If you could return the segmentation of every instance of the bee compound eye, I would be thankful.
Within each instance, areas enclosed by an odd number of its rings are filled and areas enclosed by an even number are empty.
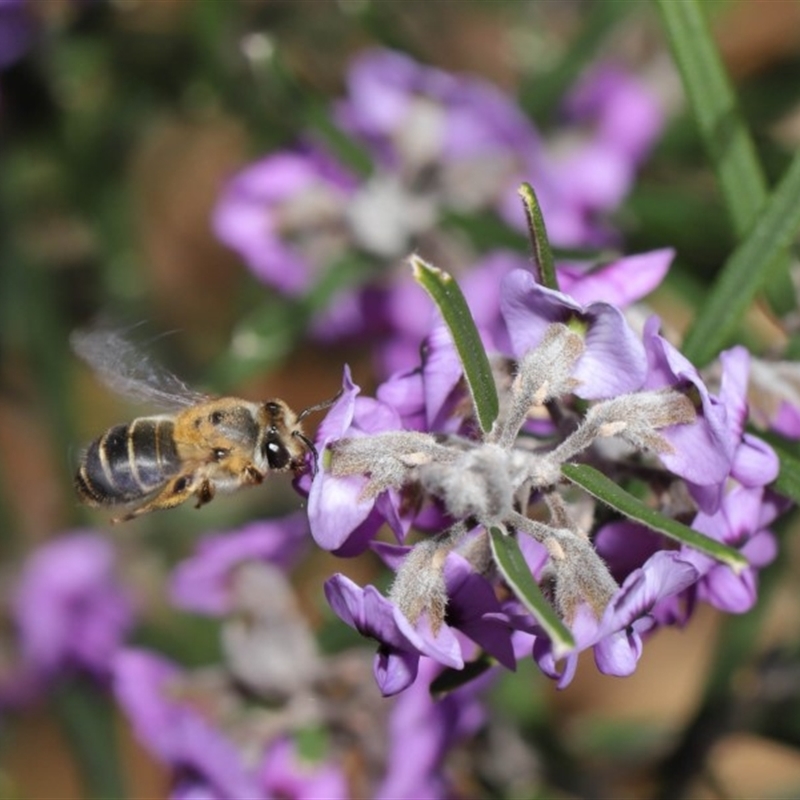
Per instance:
[[[280,442],[273,439],[268,439],[264,446],[264,456],[268,464],[271,469],[281,469],[285,468],[289,461],[290,457],[286,447]]]

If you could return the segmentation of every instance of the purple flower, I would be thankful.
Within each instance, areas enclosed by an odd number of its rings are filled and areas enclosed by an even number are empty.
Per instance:
[[[659,432],[674,447],[674,452],[659,455],[662,461],[670,471],[684,478],[692,491],[693,486],[714,487],[713,491],[700,491],[692,495],[705,511],[713,512],[721,499],[717,488],[730,474],[735,444],[730,432],[725,404],[711,395],[694,366],[665,339],[657,333],[660,323],[658,317],[651,317],[645,325],[644,340],[649,366],[645,389],[669,387],[686,392],[695,400],[697,419],[694,424],[669,426]]]
[[[760,487],[769,484],[777,477],[779,470],[779,461],[773,449],[766,442],[744,431],[744,427],[748,417],[747,390],[750,362],[750,355],[744,347],[738,346],[720,354],[723,371],[720,393],[720,399],[726,408],[730,435],[735,445],[731,475],[743,485],[750,487]]]
[[[447,624],[473,641],[505,667],[514,671],[516,664],[511,639],[512,630],[507,616],[503,611],[492,586],[485,578],[477,574],[468,561],[453,551],[445,558],[444,577],[448,595]]]
[[[775,508],[764,504],[764,490],[760,487],[735,486],[725,497],[719,509],[714,514],[698,513],[691,527],[718,541],[739,549],[751,565],[738,575],[729,568],[705,555],[686,547],[682,548],[682,558],[694,565],[701,577],[697,590],[698,599],[704,600],[719,609],[733,613],[743,613],[753,606],[757,597],[757,571],[773,561],[777,553],[777,545],[774,535],[765,527],[773,521]]]
[[[640,254],[630,255],[590,271],[571,265],[563,265],[558,268],[559,289],[579,303],[604,302],[623,308],[645,296],[659,286],[666,274],[674,257],[674,251],[671,247]]]
[[[594,129],[584,142],[554,161],[555,180],[563,189],[571,203],[590,212],[606,211],[617,207],[632,185],[636,169],[651,148],[663,126],[663,112],[655,96],[637,78],[611,64],[604,64],[589,72],[571,92],[565,104],[568,120],[587,129],[590,125]]]
[[[463,376],[463,367],[455,349],[449,329],[442,323],[435,327],[425,339],[422,348],[418,348],[418,358],[422,358],[422,364],[411,371],[396,373],[378,387],[376,394],[379,399],[394,408],[400,415],[404,429],[458,433],[463,421],[453,408],[464,400],[464,391],[459,389]]]
[[[23,662],[33,671],[50,678],[55,677],[59,671],[71,668],[85,669],[99,677],[106,677],[112,659],[133,624],[133,606],[128,593],[119,585],[115,570],[115,554],[109,540],[88,532],[75,532],[61,537],[39,547],[24,563],[13,598],[13,615],[18,631]]]
[[[348,97],[337,105],[336,116],[340,126],[351,135],[367,143],[377,160],[388,168],[420,168],[429,162],[466,160],[504,152],[532,152],[538,150],[538,140],[533,127],[515,103],[495,87],[479,79],[452,75],[441,70],[421,65],[402,53],[378,49],[367,51],[355,59],[347,74]]]
[[[619,309],[607,303],[593,302],[584,307],[563,293],[548,289],[538,284],[530,272],[518,270],[506,276],[502,284],[501,307],[515,354],[520,357],[540,344],[548,327],[558,321],[581,331],[586,349],[577,361],[573,377],[581,382],[574,393],[585,399],[607,398],[640,389],[646,374],[647,362],[643,346],[628,325]]]
[[[430,685],[442,668],[432,660],[424,660],[420,665],[420,676],[396,701],[390,717],[388,734],[390,747],[386,774],[374,794],[375,800],[391,800],[397,798],[423,798],[427,800],[444,800],[454,795],[443,770],[446,755],[458,741],[474,735],[485,722],[486,714],[478,695],[484,688],[486,679],[471,682],[438,700],[431,698]]]
[[[593,539],[596,551],[608,565],[613,577],[620,583],[632,572],[643,565],[647,559],[659,551],[665,549],[665,541],[663,536],[644,526],[627,520],[618,520],[604,525],[598,530]]]
[[[285,737],[272,743],[265,754],[259,770],[259,783],[264,789],[264,796],[270,798],[281,798],[287,800],[347,800],[351,795],[347,782],[341,768],[331,763],[317,763],[307,762],[301,759],[293,742]]]
[[[317,149],[309,149],[304,152],[279,152],[266,157],[241,171],[225,187],[214,211],[213,222],[214,231],[220,240],[236,251],[259,279],[289,294],[303,293],[313,285],[317,271],[340,255],[346,243],[343,210],[355,187],[354,179],[329,156]]]
[[[664,114],[655,95],[634,75],[610,63],[598,65],[588,72],[570,92],[565,103],[565,109],[569,119],[581,125],[594,124],[596,138],[608,147],[627,154],[628,158],[635,163],[641,161],[648,153],[663,128]]]
[[[213,798],[217,800],[232,800],[236,798],[263,798],[255,778],[245,769],[241,756],[231,741],[227,738],[186,701],[182,701],[177,694],[182,678],[181,670],[173,663],[162,657],[143,650],[122,650],[115,659],[113,667],[113,687],[116,698],[130,720],[136,737],[155,757],[175,770],[175,798]]]
[[[468,561],[452,551],[446,557],[443,574],[448,599],[446,621],[436,633],[432,632],[425,612],[413,626],[396,605],[381,595],[371,586],[361,588],[342,575],[335,576],[326,583],[326,597],[337,615],[365,636],[375,639],[381,644],[375,662],[375,675],[382,692],[387,695],[399,692],[415,680],[421,655],[425,655],[446,666],[462,669],[466,644],[456,634],[466,637],[512,671],[516,664],[512,643],[512,628],[509,617],[504,613],[491,585],[486,579],[476,573]]]
[[[657,623],[649,613],[661,600],[677,595],[698,580],[698,571],[681,553],[661,551],[651,556],[643,566],[630,574],[610,602],[601,619],[597,620],[586,603],[580,606],[572,626],[572,631],[576,641],[576,651],[567,657],[563,672],[559,669],[551,651],[550,642],[542,636],[537,636],[534,642],[534,657],[545,674],[558,679],[558,688],[564,688],[574,677],[579,652],[589,647],[593,648],[596,665],[603,674],[622,676],[631,674],[635,669],[642,651],[642,635]]]
[[[319,468],[310,486],[308,512],[312,535],[319,546],[340,555],[353,555],[363,551],[384,521],[388,523],[397,537],[402,541],[411,523],[411,516],[403,511],[400,498],[394,490],[382,492],[375,498],[363,498],[362,493],[367,482],[365,476],[352,476],[340,477],[331,475],[326,466],[325,448],[334,440],[346,437],[353,438],[388,431],[401,429],[401,421],[396,411],[384,403],[370,398],[357,397],[361,389],[352,382],[349,370],[346,366],[342,395],[325,417],[317,432],[317,446],[321,456]]]
[[[331,607],[340,618],[363,635],[379,641],[379,648],[373,666],[374,676],[383,695],[390,696],[403,690],[417,678],[420,656],[426,655],[443,665],[461,669],[464,664],[458,639],[450,627],[443,625],[437,633],[431,631],[425,615],[413,626],[399,609],[371,586],[360,587],[343,575],[337,574],[325,582],[325,594]]]
[[[173,603],[180,608],[214,616],[226,615],[230,610],[230,580],[232,571],[245,561],[254,560],[268,561],[288,570],[297,560],[307,544],[308,524],[305,513],[299,513],[280,520],[264,521],[252,523],[238,530],[204,537],[198,544],[194,555],[177,566],[172,575],[170,593]]]

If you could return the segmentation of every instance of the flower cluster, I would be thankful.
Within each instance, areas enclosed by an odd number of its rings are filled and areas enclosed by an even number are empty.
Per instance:
[[[258,523],[203,540],[193,555],[175,568],[171,585],[173,600],[181,608],[220,618],[224,664],[189,671],[161,655],[139,648],[120,648],[112,662],[113,692],[132,724],[135,735],[155,758],[171,768],[173,800],[193,798],[262,798],[433,797],[449,797],[449,784],[442,764],[449,750],[484,723],[486,716],[477,696],[482,687],[478,681],[437,704],[430,699],[430,684],[441,668],[434,662],[426,665],[424,676],[396,703],[376,708],[374,690],[369,681],[369,661],[359,649],[325,657],[318,649],[312,628],[301,612],[284,570],[309,532],[303,514],[267,523]],[[325,740],[310,749],[302,745],[310,734]],[[345,765],[356,756],[360,766],[356,774]]]
[[[362,398],[346,370],[342,396],[319,428],[322,467],[310,486],[309,515],[316,543],[343,556],[374,547],[397,572],[388,597],[337,574],[326,583],[326,595],[336,615],[379,644],[373,671],[383,694],[391,695],[413,684],[422,658],[456,670],[484,652],[509,669],[526,652],[563,687],[572,678],[578,651],[592,647],[600,671],[621,676],[633,672],[641,652],[643,634],[658,625],[684,621],[696,598],[730,611],[745,611],[755,600],[756,570],[774,558],[774,538],[767,528],[780,509],[765,487],[777,476],[777,457],[765,443],[745,431],[748,354],[740,347],[721,355],[722,378],[718,393],[711,392],[700,374],[659,332],[659,319],[650,318],[639,337],[616,305],[603,299],[577,301],[573,296],[538,285],[529,271],[516,269],[502,280],[499,303],[504,329],[493,337],[511,349],[492,357],[501,410],[491,430],[479,431],[456,352],[445,328],[436,329],[427,340],[420,368],[392,376],[372,398]],[[691,539],[679,546],[637,522],[616,520],[597,527],[595,502],[565,485],[562,468],[576,462],[591,465],[620,486],[636,480],[651,506],[667,517],[689,521],[695,532],[740,551],[750,564],[737,573],[722,562],[713,546],[700,553]],[[498,561],[491,542],[491,530],[518,539],[527,566],[572,634],[574,647],[560,645],[519,595],[507,592],[513,581]],[[401,544],[392,546],[374,538],[385,524]],[[411,548],[403,545],[412,527],[426,535]],[[613,284],[598,295],[613,295]]]
[[[545,141],[512,98],[487,82],[420,65],[402,53],[373,49],[355,58],[346,78],[347,95],[334,106],[334,121],[342,135],[361,150],[369,168],[360,174],[341,162],[311,133],[295,149],[271,153],[234,176],[222,192],[214,213],[214,228],[220,240],[236,251],[260,280],[294,297],[311,291],[328,273],[356,260],[375,278],[350,290],[342,286],[314,322],[314,333],[324,340],[368,335],[383,342],[381,364],[385,373],[415,364],[419,340],[428,332],[432,311],[399,264],[409,251],[421,250],[446,268],[465,274],[465,288],[478,296],[496,286],[500,276],[525,264],[520,254],[470,242],[469,230],[481,227],[477,214],[493,214],[506,242],[528,229],[515,192],[522,180],[534,183],[555,244],[567,247],[599,246],[614,240],[603,219],[627,194],[637,169],[661,129],[663,115],[652,92],[622,70],[607,64],[589,73],[566,100],[561,133]]]

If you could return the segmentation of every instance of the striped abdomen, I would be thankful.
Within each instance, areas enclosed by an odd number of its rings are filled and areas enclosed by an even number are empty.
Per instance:
[[[161,486],[178,471],[180,465],[173,437],[173,421],[166,418],[139,418],[126,425],[114,426],[90,445],[85,453],[75,478],[76,489],[82,501],[90,505],[110,505],[138,500]]]

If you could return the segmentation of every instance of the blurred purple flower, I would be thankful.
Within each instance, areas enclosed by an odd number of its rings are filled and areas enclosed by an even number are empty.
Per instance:
[[[396,701],[389,718],[389,754],[386,774],[373,796],[378,800],[394,800],[398,798],[418,798],[426,800],[444,800],[453,796],[453,787],[449,786],[444,769],[445,756],[457,742],[474,735],[485,722],[486,712],[478,696],[485,687],[486,679],[471,682],[436,701],[431,697],[430,686],[441,670],[441,666],[431,660],[423,660],[420,666],[418,679]]]
[[[256,522],[237,530],[204,537],[197,545],[195,554],[178,565],[173,572],[170,584],[170,598],[177,607],[203,614],[221,616],[231,612],[231,572],[244,561],[255,560],[266,561],[280,566],[287,570],[296,562],[307,545],[308,523],[305,513],[298,513],[282,519]]]
[[[47,678],[54,678],[61,670],[84,669],[101,678],[107,677],[111,661],[133,624],[133,606],[130,596],[119,583],[115,570],[115,553],[109,540],[88,532],[75,532],[61,537],[39,547],[24,563],[13,597],[13,615],[19,635],[22,660],[30,670]]]
[[[259,798],[263,796],[256,781],[245,768],[240,755],[233,744],[195,709],[176,695],[183,675],[178,666],[161,656],[142,650],[128,649],[118,653],[113,666],[113,688],[117,700],[131,722],[136,737],[155,757],[174,770],[174,798],[212,798],[216,800],[232,800],[236,798]]]
[[[566,118],[577,126],[593,129],[580,145],[570,148],[565,155],[554,157],[554,179],[564,192],[569,203],[585,210],[587,215],[616,208],[631,188],[638,166],[650,150],[663,127],[664,115],[655,96],[633,75],[611,64],[604,64],[589,71],[567,97],[565,104]]]
[[[347,800],[351,796],[348,784],[340,766],[325,762],[319,763],[307,762],[301,759],[293,742],[288,739],[279,739],[269,746],[259,769],[259,783],[264,789],[264,798],[281,798],[281,800]]]
[[[593,302],[584,307],[565,294],[540,286],[529,271],[517,270],[504,278],[501,293],[501,307],[515,355],[520,357],[540,344],[548,327],[557,322],[579,327],[584,340],[585,350],[577,360],[573,377],[581,382],[575,391],[577,396],[587,399],[608,398],[640,389],[646,376],[647,362],[642,344],[629,326],[619,309],[606,302]]]
[[[35,32],[35,21],[31,13],[30,0],[0,0],[0,70],[7,68],[22,57],[28,51],[32,44]]]
[[[653,93],[636,77],[628,71],[613,64],[605,63],[592,69],[582,77],[566,98],[565,110],[569,119],[579,124],[592,124],[595,129],[597,138],[610,148],[625,152],[634,163],[641,161],[651,149],[664,126],[664,113]]]
[[[444,163],[493,156],[501,158],[518,153],[533,154],[539,150],[538,137],[532,125],[513,100],[487,82],[476,78],[459,76],[417,63],[407,55],[392,51],[374,49],[360,54],[351,65],[347,78],[348,96],[336,105],[336,119],[344,131],[367,144],[376,160],[386,168],[416,171],[431,163]]]
[[[343,211],[356,186],[355,179],[329,156],[317,148],[303,151],[275,153],[247,167],[227,183],[217,203],[213,217],[214,231],[220,240],[236,251],[259,279],[288,294],[301,294],[313,285],[317,272],[341,255],[347,242]]]

